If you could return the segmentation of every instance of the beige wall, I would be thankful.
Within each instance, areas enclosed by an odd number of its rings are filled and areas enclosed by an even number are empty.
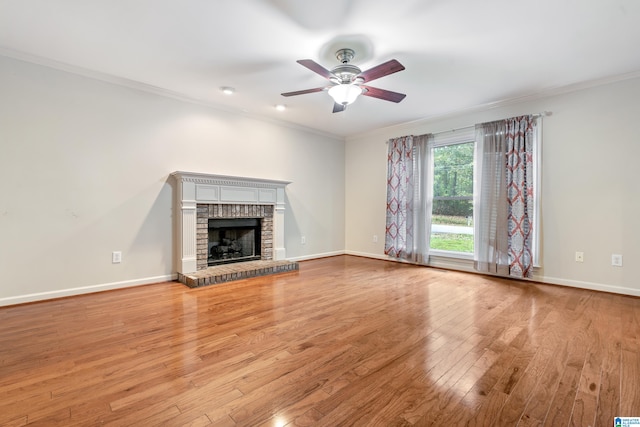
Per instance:
[[[344,248],[344,141],[335,138],[249,118],[7,58],[0,57],[0,283],[0,305],[164,280],[175,274],[172,230],[174,191],[170,173],[177,170],[293,181],[286,194],[285,238],[288,258],[302,258],[318,254],[341,252]],[[111,263],[111,251],[122,251],[123,263],[115,265]],[[306,245],[300,243],[300,235],[306,235]]]
[[[164,280],[175,274],[172,225],[174,188],[168,174],[177,170],[288,180],[285,237],[288,258],[300,259],[344,252],[384,258],[386,140],[395,136],[442,131],[509,116],[547,110],[554,114],[544,120],[542,204],[542,267],[536,276],[542,281],[640,295],[638,260],[640,256],[640,204],[636,182],[640,146],[634,124],[640,113],[640,78],[491,109],[379,130],[343,141],[328,136],[237,115],[11,59],[0,58],[0,305]],[[624,268],[609,265],[612,252],[624,255]],[[123,251],[123,264],[111,264],[111,251]],[[574,262],[574,251],[585,252],[585,263]]]
[[[543,130],[542,187],[542,265],[536,277],[548,282],[636,295],[640,295],[640,193],[638,186],[640,143],[637,120],[640,115],[640,79],[636,78],[591,88],[485,110],[456,115],[443,119],[415,123],[377,131],[348,139],[346,145],[346,250],[351,253],[382,257],[385,226],[386,141],[392,137],[454,129],[486,121],[547,110],[553,113],[544,119]],[[610,266],[612,253],[624,255],[623,268]],[[584,263],[575,263],[575,251],[584,251]],[[372,242],[373,234],[379,236],[378,244]]]

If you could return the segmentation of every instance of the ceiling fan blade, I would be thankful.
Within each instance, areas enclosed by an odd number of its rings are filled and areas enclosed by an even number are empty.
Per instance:
[[[305,67],[327,79],[334,77],[332,73],[328,70],[316,62],[310,59],[305,59],[301,60],[296,61]]]
[[[324,91],[327,87],[320,87],[316,88],[310,89],[295,91],[291,92],[283,93],[281,95],[286,97],[300,95]]]
[[[360,85],[364,89],[362,95],[381,99],[393,102],[398,103],[403,100],[406,96],[406,94],[399,93],[387,90],[377,88],[364,85]]]
[[[347,106],[342,104],[336,103],[334,103],[333,111],[331,112],[335,113],[345,111]]]
[[[365,83],[382,77],[388,75],[404,70],[406,68],[400,63],[394,59],[388,61],[363,72],[358,75],[358,77],[363,78]]]

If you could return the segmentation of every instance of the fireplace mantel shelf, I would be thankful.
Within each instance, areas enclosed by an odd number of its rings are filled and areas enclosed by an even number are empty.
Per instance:
[[[284,187],[292,182],[288,181],[245,177],[230,176],[226,175],[208,174],[180,171],[176,171],[170,175],[172,175],[182,182],[191,182],[199,184],[224,185],[246,187],[271,188]]]

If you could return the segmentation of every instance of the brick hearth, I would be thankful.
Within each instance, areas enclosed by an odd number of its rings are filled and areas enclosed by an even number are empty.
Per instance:
[[[182,283],[192,288],[199,287],[262,276],[286,272],[297,271],[299,267],[297,262],[292,262],[284,260],[260,260],[213,266],[193,273],[187,274],[178,273],[178,280]]]

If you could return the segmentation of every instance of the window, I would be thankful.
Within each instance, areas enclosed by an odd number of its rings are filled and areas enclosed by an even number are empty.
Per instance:
[[[474,126],[453,131],[436,134],[431,142],[432,176],[430,180],[433,184],[433,193],[430,244],[431,252],[436,255],[467,259],[472,259],[474,254],[474,186],[475,174],[479,173],[475,141],[476,135]],[[534,266],[539,266],[540,234],[540,179],[541,169],[540,164],[542,132],[542,122],[538,118],[533,142],[533,182],[534,194],[532,252]]]
[[[433,196],[430,247],[432,251],[444,251],[452,253],[474,255],[473,202],[474,174],[474,156],[475,146],[473,128],[439,134],[434,137],[432,148],[433,169]]]
[[[480,271],[494,272],[505,270],[512,277],[530,277],[533,267],[539,267],[540,233],[540,194],[541,120],[520,116],[441,133],[401,137],[390,140],[388,150],[387,211],[385,239],[385,254],[417,263],[428,263],[429,254],[452,259],[444,264],[455,265],[457,258],[464,261],[458,265],[469,267],[468,261],[474,260],[474,268]]]
[[[473,223],[473,165],[474,143],[462,143],[433,148],[434,169],[431,238],[431,249],[469,253],[473,253],[474,248]]]

